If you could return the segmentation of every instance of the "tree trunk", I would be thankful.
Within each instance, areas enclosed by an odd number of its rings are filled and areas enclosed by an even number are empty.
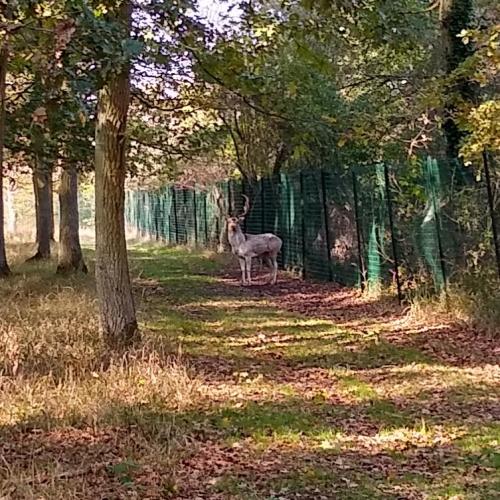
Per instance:
[[[60,216],[59,239],[59,252],[57,272],[61,274],[80,271],[87,273],[87,268],[83,259],[79,236],[78,188],[78,176],[74,166],[69,166],[62,171],[59,190]]]
[[[5,204],[6,208],[6,231],[8,235],[15,235],[17,226],[17,216],[15,206],[15,193],[16,189],[15,185],[15,181],[11,180],[11,182],[7,189],[6,194]]]
[[[0,56],[0,277],[7,276],[10,272],[6,256],[4,230],[3,189],[3,159],[5,135],[5,91],[7,64],[8,56],[7,49],[4,44],[1,49]]]
[[[130,94],[129,68],[125,66],[120,73],[110,76],[99,94],[99,98],[96,131],[95,168],[96,224],[96,281],[100,315],[100,325],[102,334],[106,342],[113,346],[121,346],[129,344],[139,338],[139,333],[131,287],[128,265],[124,221],[124,185],[126,170],[125,158],[126,148],[126,125]],[[131,14],[131,3],[125,0],[120,7],[119,15],[129,26]]]
[[[51,228],[51,213],[50,186],[52,174],[49,170],[44,167],[40,159],[38,157],[33,172],[33,183],[36,209],[37,251],[35,255],[27,260],[37,260],[50,258]]]
[[[50,210],[50,241],[53,242],[55,241],[55,232],[54,213],[54,209],[53,188],[53,179],[51,174],[50,178],[49,187]]]

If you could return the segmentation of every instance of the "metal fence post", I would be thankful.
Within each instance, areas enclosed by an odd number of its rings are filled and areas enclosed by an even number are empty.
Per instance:
[[[354,201],[354,206],[356,225],[356,232],[358,248],[358,265],[361,273],[360,278],[360,282],[361,290],[364,291],[365,287],[365,280],[366,274],[362,250],[361,231],[361,226],[359,214],[358,198],[357,187],[357,181],[355,173],[353,169],[352,174],[353,193]]]
[[[175,242],[177,246],[179,243],[178,225],[177,206],[177,200],[176,191],[174,186],[172,186],[172,198],[174,213],[175,233]]]
[[[189,240],[188,235],[189,229],[189,225],[187,220],[188,216],[187,192],[187,188],[185,186],[182,190],[183,195],[182,208],[182,212],[184,215],[183,219],[184,231],[184,239],[182,243],[186,245],[187,245]]]
[[[194,213],[193,211],[194,219],[194,229],[195,245],[197,248],[198,244],[198,237],[197,216],[197,209],[196,198],[197,200],[196,193],[196,184],[193,188],[193,205]]]
[[[156,241],[159,241],[160,237],[159,221],[160,217],[160,201],[159,196],[157,192],[156,191],[154,196],[155,202],[155,207],[154,211],[155,215],[154,214],[155,224],[155,237]]]
[[[168,207],[168,213],[167,222],[166,235],[168,239],[168,244],[171,245],[172,243],[171,233],[172,223],[172,215],[171,190],[167,189],[165,191],[165,207]]]
[[[384,163],[384,176],[389,220],[391,239],[394,262],[396,283],[397,285],[398,302],[401,304],[403,299],[402,295],[400,279],[399,272],[399,262],[397,250],[397,246],[395,236],[395,232],[393,220],[392,199],[391,195],[390,186],[389,174],[387,164]]]
[[[328,272],[329,280],[333,282],[333,274],[331,258],[331,246],[329,228],[329,220],[328,203],[327,203],[325,171],[322,169],[320,174],[321,178],[321,186],[323,206],[324,221],[325,229],[325,238],[327,255],[328,267]]]
[[[221,243],[221,239],[220,235],[221,231],[220,219],[222,215],[221,210],[218,205],[220,204],[217,201],[216,205],[215,218],[216,240],[217,247],[220,247]],[[216,195],[217,197],[222,195],[221,194],[218,190],[219,189],[217,185],[216,186],[217,190]]]
[[[209,241],[208,234],[208,227],[207,206],[207,201],[208,191],[207,191],[203,193],[203,210],[204,216],[203,214],[204,220],[204,227],[205,245],[209,246],[208,245]]]
[[[488,154],[484,149],[482,155],[483,157],[483,163],[485,174],[485,179],[487,191],[489,208],[492,226],[493,240],[496,258],[497,270],[500,279],[500,247],[499,238],[494,210],[494,200],[491,181],[489,165]]]
[[[299,174],[300,193],[301,213],[301,232],[302,254],[302,266],[303,264],[302,275],[303,279],[305,279],[307,274],[306,267],[306,252],[305,215],[305,210],[304,187],[303,175],[302,171]]]

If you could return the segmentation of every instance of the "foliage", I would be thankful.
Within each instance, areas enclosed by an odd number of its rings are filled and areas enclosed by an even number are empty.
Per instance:
[[[498,95],[499,74],[498,69],[500,65],[500,23],[483,30],[465,30],[459,35],[465,45],[474,44],[475,48],[474,52],[456,72],[455,77],[467,76],[478,84],[482,90],[480,102],[472,104],[463,103],[460,110],[460,123],[463,129],[468,132],[461,149],[461,155],[466,162],[470,163],[479,159],[483,151],[488,150],[497,154],[500,150],[500,102]]]

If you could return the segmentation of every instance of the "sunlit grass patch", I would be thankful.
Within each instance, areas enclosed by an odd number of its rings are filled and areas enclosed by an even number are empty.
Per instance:
[[[352,397],[356,400],[361,401],[377,399],[377,392],[372,386],[354,375],[345,374],[334,369],[333,373],[338,376],[338,388],[342,393]]]
[[[212,425],[223,430],[229,435],[241,438],[250,437],[257,442],[263,442],[274,441],[291,443],[300,441],[301,437],[328,430],[328,426],[323,423],[315,416],[292,404],[284,405],[262,404],[249,404],[239,408],[221,408],[210,420]]]
[[[473,429],[466,435],[457,442],[457,446],[466,454],[466,460],[477,463],[481,463],[500,471],[500,422],[496,422],[489,425],[480,426]],[[500,472],[499,473],[499,482],[500,480]]]
[[[457,367],[434,363],[422,363],[418,362],[405,364],[398,366],[389,366],[371,370],[370,372],[364,373],[363,378],[371,380],[371,385],[380,397],[404,398],[408,400],[427,400],[440,394],[445,394],[448,400],[456,402],[465,402],[472,399],[478,400],[480,399],[487,400],[491,398],[496,398],[498,383],[500,379],[500,367],[491,365],[472,367]]]
[[[329,339],[324,340],[315,339],[308,343],[288,349],[285,353],[289,358],[302,365],[311,365],[329,368],[342,367],[362,370],[376,368],[382,366],[404,364],[429,361],[428,357],[417,349],[409,347],[397,347],[388,342],[367,337],[347,330],[339,335],[351,340],[350,346],[343,343],[337,345]]]

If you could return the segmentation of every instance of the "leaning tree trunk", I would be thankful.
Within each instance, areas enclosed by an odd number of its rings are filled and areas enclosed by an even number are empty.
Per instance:
[[[129,344],[140,337],[137,323],[128,267],[124,219],[124,185],[126,170],[125,156],[126,150],[126,125],[130,94],[129,67],[124,67],[120,73],[111,76],[99,93],[99,98],[96,131],[95,166],[96,226],[96,281],[100,315],[100,327],[105,341],[112,346],[121,346]],[[125,0],[120,8],[119,17],[130,24],[131,10],[130,2]]]
[[[79,236],[78,188],[78,176],[74,166],[69,166],[62,171],[59,190],[60,217],[59,238],[59,252],[57,272],[61,274],[80,271],[87,273],[87,268],[83,259]]]
[[[50,258],[51,248],[52,215],[51,204],[51,191],[50,187],[52,174],[50,170],[44,167],[40,159],[41,158],[37,158],[35,167],[33,171],[33,182],[36,211],[36,233],[37,251],[35,255],[28,260],[37,260]]]
[[[0,277],[7,276],[10,272],[7,260],[5,247],[4,228],[3,191],[3,158],[5,135],[5,94],[7,63],[8,56],[6,47],[2,46],[0,54]]]

